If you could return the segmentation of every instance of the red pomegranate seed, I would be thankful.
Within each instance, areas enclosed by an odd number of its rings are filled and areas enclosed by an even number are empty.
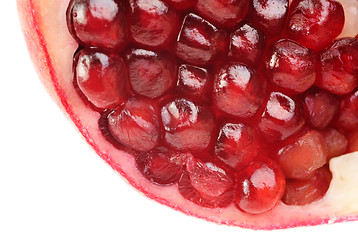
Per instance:
[[[183,169],[188,159],[194,157],[189,153],[180,153],[172,151],[162,147],[150,151],[138,156],[136,159],[136,163],[138,168],[144,176],[152,182],[156,184],[163,185],[168,185],[176,183],[182,175]]]
[[[323,88],[337,95],[342,95],[347,94],[353,91],[358,85],[357,70],[358,72],[358,39],[352,38],[342,38],[344,39],[337,40],[332,46],[321,53],[321,69],[318,80],[318,85]]]
[[[300,179],[306,179],[312,176],[315,170],[321,167],[327,163],[327,146],[325,138],[318,131],[312,130],[307,132],[302,136],[297,139],[294,143],[286,145],[278,151],[278,161],[284,173],[287,178]]]
[[[339,128],[342,128],[346,130],[358,130],[358,89],[357,91],[347,96],[343,99],[341,100],[340,105],[337,123],[338,123]]]
[[[219,136],[216,143],[215,147],[215,151],[216,155],[220,160],[234,169],[239,170],[245,167],[251,163],[258,153],[259,149],[259,143],[256,135],[253,129],[250,127],[241,123],[226,123],[220,130]]]
[[[284,28],[287,16],[289,4],[289,0],[251,0],[251,12],[248,17],[249,21],[259,28],[267,34],[269,38],[271,38],[280,36]]]
[[[186,9],[190,8],[194,6],[196,2],[196,0],[164,0],[164,1],[169,3],[175,7],[176,8],[180,10]]]
[[[177,66],[175,61],[169,54],[163,53],[157,53],[152,51],[141,49],[134,49],[127,55],[127,59],[130,75],[130,83],[135,93],[150,98],[157,98],[162,96],[175,84],[177,75]]]
[[[237,173],[236,181],[235,196],[234,202],[237,208],[245,212],[253,214],[259,214],[271,210],[278,202],[281,198],[285,190],[285,178],[280,168],[276,162],[266,157],[257,157],[249,166]]]
[[[316,55],[311,51],[305,47],[291,40],[284,39],[275,43],[269,54],[267,61],[265,63],[265,74],[270,81],[282,88],[294,93],[302,93],[311,87],[314,83],[316,79]]]
[[[334,158],[332,157],[337,157],[347,152],[348,141],[346,137],[335,129],[333,128],[329,128],[322,132],[322,133],[326,140],[328,153],[327,154],[329,159]]]
[[[72,0],[67,11],[67,18],[69,29],[74,38],[84,46],[91,47],[96,47],[108,49],[123,49],[128,41],[128,31],[125,8],[121,0],[94,0],[90,1],[80,0]]]
[[[108,126],[110,131],[114,138],[118,140],[121,144],[134,150],[143,152],[148,151],[156,147],[159,142],[160,134],[159,120],[156,108],[149,102],[132,98],[125,104],[116,108],[113,112],[108,115]]]
[[[215,124],[213,116],[208,108],[197,105],[188,99],[180,98],[166,104],[161,110],[161,116],[165,131],[165,135],[164,138],[168,145],[179,151],[201,151],[206,149],[209,145],[212,139]]]
[[[114,107],[124,100],[125,96],[125,86],[128,81],[128,70],[122,58],[115,54],[109,54],[91,49],[83,49],[78,52],[76,58],[77,61],[75,67],[75,83],[90,103],[92,103],[95,107],[103,109]]]
[[[258,128],[267,141],[271,142],[275,142],[284,140],[301,130],[305,124],[305,117],[304,112],[300,104],[297,104],[294,100],[287,96],[281,93],[277,92],[272,92],[269,98],[264,112],[258,124]]]
[[[344,10],[342,6],[339,2],[332,0],[292,0],[291,9],[288,20],[288,25],[286,33],[289,37],[303,45],[313,50],[321,50],[325,48],[340,34],[343,29],[344,23],[345,21]]]
[[[220,207],[222,208],[228,206],[232,202],[233,198],[233,187],[234,183],[231,177],[228,172],[213,163],[209,162],[204,163],[198,159],[192,158],[187,160],[186,166],[186,170],[183,174],[179,181],[179,185],[178,185],[180,194],[185,198],[201,206],[213,208]]]
[[[319,129],[325,129],[332,120],[336,113],[338,109],[339,103],[335,96],[329,93],[322,91],[317,91],[315,92],[311,92],[307,94],[304,99],[304,104],[306,112],[308,119],[313,126]]]
[[[199,13],[204,17],[215,23],[222,27],[226,27],[228,28],[233,27],[245,18],[248,12],[249,8],[249,0],[197,0],[196,8]]]
[[[178,38],[176,51],[178,57],[187,62],[196,65],[201,66],[212,62],[215,57],[219,54],[224,52],[227,46],[226,39],[226,34],[223,30],[218,30],[217,28],[207,21],[196,15],[191,13],[185,17],[180,33]]]
[[[230,38],[229,55],[231,57],[235,60],[246,64],[252,66],[258,63],[258,61],[262,55],[264,51],[266,43],[266,39],[264,33],[258,30],[250,24],[246,23],[242,25],[236,30],[232,33]]]
[[[214,104],[218,109],[228,114],[238,117],[245,118],[249,118],[254,116],[263,103],[265,96],[265,88],[266,84],[259,74],[245,65],[238,63],[229,63],[219,70],[215,77],[214,84],[214,94],[213,98]]]
[[[178,14],[167,4],[162,1],[158,0],[130,0],[131,11],[130,18],[131,27],[130,28],[133,39],[138,43],[148,46],[156,47],[158,46],[162,46],[170,42],[174,42],[175,38],[180,26],[180,19]]]
[[[203,102],[208,100],[208,93],[210,85],[209,72],[205,69],[190,65],[184,64],[179,67],[177,89],[181,95],[189,98],[199,102]]]
[[[358,151],[358,132],[356,132],[352,134],[349,139],[349,143],[348,152],[353,152]]]
[[[306,180],[290,180],[292,179],[286,181],[286,190],[283,196],[282,200],[285,204],[290,205],[305,205],[311,203],[320,199],[325,195],[329,187],[332,177],[330,172],[328,168],[325,167],[318,169],[312,177]]]

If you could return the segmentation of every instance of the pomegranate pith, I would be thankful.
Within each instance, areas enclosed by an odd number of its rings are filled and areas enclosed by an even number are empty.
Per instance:
[[[211,34],[193,35],[188,37],[196,37],[196,41],[205,46],[207,39],[212,40],[210,44],[217,50],[210,52],[210,60],[204,61],[191,62],[191,57],[187,60],[181,57],[176,59],[178,66],[190,64],[193,68],[200,69],[207,73],[204,90],[207,95],[202,98],[179,92],[179,83],[176,87],[178,67],[173,71],[175,75],[174,79],[159,96],[149,97],[139,93],[130,83],[130,79],[126,81],[126,93],[123,99],[105,107],[99,107],[85,111],[109,111],[109,115],[102,115],[102,119],[107,118],[107,131],[112,135],[112,139],[118,142],[114,146],[129,152],[137,156],[144,156],[159,149],[167,149],[192,160],[180,162],[178,168],[173,165],[171,172],[176,177],[170,178],[171,174],[164,174],[170,180],[157,181],[152,177],[146,177],[152,182],[161,187],[156,187],[158,196],[163,199],[168,199],[161,192],[160,188],[168,188],[163,185],[171,185],[171,194],[177,198],[176,192],[180,192],[176,183],[179,175],[184,179],[184,175],[189,174],[198,175],[189,179],[196,181],[189,183],[199,195],[199,199],[209,200],[209,208],[220,207],[224,214],[222,219],[231,216],[236,219],[229,211],[236,214],[237,219],[244,219],[251,224],[258,220],[257,224],[269,224],[264,220],[271,212],[282,214],[285,208],[280,201],[281,197],[276,201],[271,201],[273,208],[268,207],[263,211],[252,210],[253,215],[259,213],[257,217],[241,214],[240,209],[246,211],[235,202],[238,209],[232,208],[233,194],[222,194],[230,191],[238,182],[238,170],[219,159],[215,159],[215,140],[218,136],[220,127],[230,122],[241,122],[271,142],[269,148],[265,143],[260,141],[259,146],[263,154],[267,154],[272,158],[276,157],[271,153],[287,144],[292,144],[302,133],[316,131],[311,129],[311,123],[302,108],[304,103],[302,95],[292,96],[292,92],[280,86],[276,86],[269,81],[265,85],[264,74],[262,82],[265,87],[260,89],[264,92],[257,97],[262,99],[255,113],[247,117],[241,117],[217,108],[213,95],[214,77],[219,71],[216,66],[220,67],[225,66],[228,50],[229,36],[232,30],[221,31],[221,25],[199,13],[198,17],[209,23],[221,37],[214,41]],[[326,122],[324,127],[319,127],[322,134],[333,127],[345,138],[350,137],[348,131],[356,129],[355,120],[354,101],[355,89],[342,98],[335,97],[339,103],[339,108],[334,119]],[[128,32],[128,42],[121,47],[96,47],[95,51],[118,54],[123,59],[130,49],[144,49],[157,53],[164,51],[173,58],[177,58],[179,37],[176,42],[171,39],[159,46],[153,47],[148,43],[138,44]],[[176,134],[176,141],[167,141],[166,134],[169,128],[165,126],[160,110],[178,100],[192,106],[199,111],[197,117],[194,111],[185,112],[177,106],[173,107],[171,124],[178,125],[178,133],[189,129],[189,134]],[[182,210],[187,206],[190,213],[199,212],[207,214],[214,213],[204,209],[206,205],[189,198],[201,207],[195,207],[182,201],[178,206]],[[160,167],[167,162],[159,159],[147,164],[154,175],[159,175],[170,167]],[[137,170],[131,170],[134,179],[139,179],[138,186],[147,186],[145,192],[155,189],[139,178],[137,172],[147,173],[137,164]],[[181,24],[188,13],[193,14],[195,6],[188,6],[183,12],[176,6]],[[260,74],[263,64],[259,59],[257,65],[250,65],[251,70]],[[273,93],[282,96],[287,101],[276,100],[272,98]],[[307,219],[313,219],[320,214],[309,207],[313,212]],[[75,36],[81,46],[79,51],[84,47],[92,47],[85,44]],[[123,163],[116,161],[113,166],[120,169]],[[131,15],[126,14],[128,26],[132,22]],[[124,7],[125,11],[129,13],[130,5],[125,2]],[[216,190],[211,187],[216,182],[222,182]],[[296,217],[301,222],[305,218],[299,213]],[[281,220],[281,226],[290,221],[288,216],[287,220]],[[270,47],[268,44],[262,52],[263,56]],[[90,97],[85,97],[85,106],[90,101]],[[273,106],[273,110],[269,118],[268,109]],[[249,164],[259,163],[258,157]],[[95,112],[91,118],[98,118],[99,114]],[[192,146],[186,147],[187,140],[191,141]],[[206,167],[194,167],[202,162]],[[80,94],[86,96],[85,91],[80,89]],[[343,149],[339,142],[345,141],[337,141],[336,145]],[[126,157],[130,163],[134,163],[133,159]],[[171,9],[171,1],[165,1]],[[214,215],[215,222],[221,217]],[[267,196],[266,200],[271,199],[267,193],[262,196]],[[208,53],[211,48],[202,48]],[[194,48],[200,49],[200,46],[193,44]],[[336,150],[344,154],[347,150]],[[175,35],[181,35],[178,28]],[[339,139],[339,135],[335,133],[334,138]],[[321,69],[318,62],[316,71]],[[100,140],[100,144],[109,144]],[[78,102],[78,106],[82,107],[82,103]],[[154,70],[149,66],[148,71]],[[176,131],[175,127],[169,131]],[[268,39],[275,38],[269,35]],[[172,198],[169,203],[176,200]],[[183,174],[179,169],[184,169]],[[282,118],[281,114],[287,116]]]

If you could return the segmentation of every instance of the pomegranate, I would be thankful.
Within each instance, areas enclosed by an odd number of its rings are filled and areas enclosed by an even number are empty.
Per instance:
[[[357,184],[358,134],[358,46],[356,37],[358,2],[349,0],[251,0],[219,1],[151,0],[18,0],[18,9],[29,48],[41,78],[53,98],[72,120],[79,130],[96,152],[135,187],[149,197],[180,211],[218,223],[255,229],[273,229],[358,219],[358,196],[355,190]]]

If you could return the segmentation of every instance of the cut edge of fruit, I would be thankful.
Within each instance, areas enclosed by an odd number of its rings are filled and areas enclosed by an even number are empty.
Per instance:
[[[65,49],[60,54],[66,54],[66,48],[70,55],[61,57],[70,57],[72,63],[73,54],[77,46],[68,33],[66,40],[56,37],[68,30],[65,24],[65,13],[69,0],[56,0],[52,1],[42,0],[17,0],[18,9],[22,26],[30,53],[42,82],[54,100],[73,122],[86,140],[100,157],[104,159],[110,166],[121,174],[130,184],[150,198],[158,202],[192,216],[205,219],[212,222],[245,228],[270,230],[301,226],[317,225],[327,223],[342,222],[354,220],[358,220],[358,193],[354,194],[354,187],[358,180],[354,173],[358,172],[358,152],[345,155],[331,160],[330,165],[333,177],[330,187],[324,198],[306,206],[287,206],[281,202],[272,210],[260,215],[252,215],[240,212],[232,205],[224,209],[209,209],[198,206],[180,196],[175,186],[163,188],[151,185],[139,172],[135,167],[134,157],[111,146],[106,141],[99,131],[97,121],[84,121],[79,113],[87,113],[84,115],[93,115],[94,120],[99,113],[93,111],[90,107],[86,106],[76,94],[65,95],[75,91],[72,87],[71,66],[63,65],[63,62],[54,62],[61,58],[51,51],[51,46],[63,46]],[[68,79],[58,74],[60,68],[67,69],[69,79],[61,82],[61,78]],[[58,27],[48,25],[50,16],[59,17],[53,21]],[[347,195],[338,193],[350,190],[350,199]],[[42,35],[43,32],[49,33],[58,30],[54,35]],[[95,143],[94,138],[99,139]],[[64,13],[61,17],[59,13]],[[291,220],[295,217],[296,221]]]

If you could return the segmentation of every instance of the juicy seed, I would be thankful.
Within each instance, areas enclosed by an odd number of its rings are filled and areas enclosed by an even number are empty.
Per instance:
[[[162,1],[158,0],[130,0],[131,11],[130,18],[131,27],[130,27],[132,36],[134,40],[138,43],[148,46],[156,47],[165,45],[169,42],[173,42],[175,38],[180,26],[179,19],[179,15],[167,4]]]
[[[90,103],[92,103],[96,108],[104,109],[114,107],[124,100],[126,95],[125,86],[128,80],[128,70],[122,58],[115,54],[109,54],[90,49],[84,49],[79,51],[76,58],[77,62],[75,68],[75,83]]]
[[[75,39],[76,39],[85,46],[92,47],[92,46],[107,49],[123,49],[126,45],[128,41],[128,30],[125,7],[121,1],[115,0],[94,0],[90,1],[82,0],[72,0],[67,11],[67,19],[70,31]]]
[[[127,61],[129,69],[130,77],[130,83],[135,93],[152,99],[160,97],[164,95],[168,90],[172,88],[176,81],[177,66],[175,60],[171,56],[166,53],[157,53],[152,51],[141,49],[133,49],[127,56]]]
[[[358,132],[353,133],[350,137],[349,142],[348,152],[353,152],[358,151]]]
[[[214,128],[214,118],[210,110],[205,107],[197,105],[189,100],[183,98],[179,98],[166,104],[161,111],[161,116],[165,132],[164,138],[167,144],[173,148],[180,151],[189,151],[198,152],[207,149],[212,140]]]
[[[293,93],[302,93],[311,87],[316,82],[316,57],[314,53],[305,47],[293,41],[284,39],[275,43],[266,61],[264,70],[267,77],[271,82]]]
[[[220,110],[231,115],[242,118],[249,118],[254,116],[264,102],[265,94],[265,86],[266,84],[259,74],[245,65],[238,63],[230,63],[221,68],[215,76],[214,85],[214,94],[213,98],[215,106]]]
[[[347,96],[341,101],[339,111],[338,118],[337,122],[340,128],[342,128],[346,130],[358,130],[358,89],[357,91]]]
[[[196,1],[197,0],[164,0],[164,1],[169,3],[175,7],[176,8],[180,10],[187,9],[193,7]]]
[[[160,136],[159,121],[158,115],[154,105],[149,102],[142,100],[132,98],[125,104],[115,109],[108,117],[108,124],[111,134],[121,143],[125,146],[134,150],[142,152],[150,151],[158,145]]]
[[[249,0],[197,0],[196,8],[200,14],[211,21],[222,27],[226,27],[228,28],[233,27],[245,18],[248,12],[249,8]]]
[[[205,65],[213,61],[213,60],[218,54],[222,53],[226,50],[227,46],[226,39],[226,35],[225,31],[220,30],[207,21],[200,17],[196,15],[191,13],[185,17],[178,39],[176,48],[177,56],[183,60],[189,63],[200,66]]]
[[[322,132],[322,133],[326,140],[328,153],[327,151],[327,158],[330,159],[334,157],[337,157],[347,152],[348,141],[346,137],[334,128],[330,128],[326,130]]]
[[[237,208],[245,212],[253,214],[259,214],[270,210],[275,207],[278,202],[281,198],[285,190],[285,178],[280,168],[275,161],[265,157],[260,156],[246,168],[237,173],[235,193],[235,204]]]
[[[292,143],[285,146],[278,151],[278,161],[284,173],[287,178],[298,179],[306,179],[312,176],[315,171],[327,163],[327,145],[326,140],[318,131],[312,130],[307,132]]]
[[[210,162],[205,163],[198,159],[192,158],[187,160],[186,166],[186,170],[179,181],[179,185],[178,185],[180,194],[185,198],[201,206],[213,208],[220,207],[222,208],[228,206],[232,202],[233,198],[233,187],[234,183],[231,177],[225,170]]]
[[[291,8],[288,20],[288,25],[286,33],[290,38],[311,49],[317,51],[325,48],[342,32],[345,20],[344,11],[343,7],[339,2],[332,0],[293,0],[291,4]]]

